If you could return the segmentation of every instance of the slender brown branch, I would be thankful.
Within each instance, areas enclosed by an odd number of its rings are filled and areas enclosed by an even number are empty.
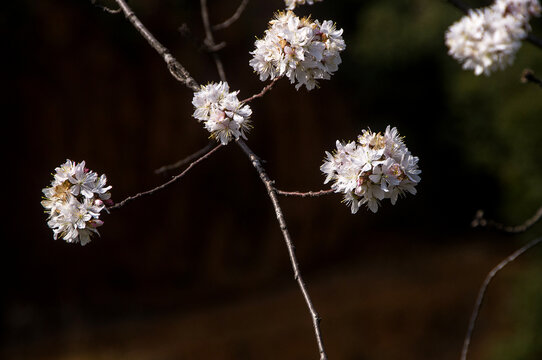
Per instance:
[[[258,93],[248,98],[241,101],[241,103],[247,103],[257,98],[263,97],[268,91],[270,91],[277,81],[283,77],[276,77]]]
[[[120,7],[117,9],[112,9],[104,5],[99,4],[98,5],[97,0],[91,0],[91,4],[92,4],[97,7],[110,14],[117,14],[121,12],[122,11]]]
[[[106,209],[110,210],[119,208],[123,206],[128,202],[139,198],[143,196],[155,194],[158,191],[163,189],[180,179],[190,171],[193,167],[211,156],[217,150],[222,147],[222,144],[218,144],[218,145],[208,152],[191,163],[184,171],[177,175],[173,177],[168,181],[161,185],[154,188],[150,190],[139,193],[133,196],[131,196],[112,206]]]
[[[206,36],[204,43],[208,49],[211,49],[213,59],[215,63],[219,76],[222,81],[226,82],[226,77],[222,61],[216,52],[218,48],[222,48],[226,45],[216,44],[214,39],[210,23],[207,5],[207,0],[200,0],[201,10],[202,19]]]
[[[464,3],[463,1],[459,0],[447,0],[449,3],[461,11],[466,14],[468,14],[468,12],[472,7]],[[532,34],[528,34],[526,40],[532,44],[533,45],[542,49],[542,39],[541,39],[537,37]]]
[[[461,360],[466,360],[475,325],[488,287],[490,283],[497,273],[514,260],[527,251],[542,242],[542,237],[533,240],[515,251],[491,270],[486,277],[479,291],[469,323],[461,354]]]
[[[502,231],[510,233],[517,233],[524,232],[538,222],[542,217],[542,207],[540,207],[532,217],[528,219],[523,223],[519,225],[512,226],[503,224],[484,218],[484,213],[481,209],[476,213],[475,218],[471,223],[472,227],[491,227],[496,229]]]
[[[521,80],[522,83],[532,83],[541,87],[542,87],[542,81],[540,78],[536,77],[534,71],[530,69],[524,69],[522,73]]]
[[[174,78],[181,82],[186,86],[194,91],[199,91],[200,87],[188,72],[170,53],[168,49],[161,44],[149,31],[141,22],[124,0],[115,0],[121,9],[125,16],[132,24],[139,33],[146,39],[150,46],[156,50],[163,58],[167,65],[170,72]]]
[[[228,19],[221,23],[217,24],[212,27],[213,30],[221,30],[226,28],[230,26],[236,21],[238,20],[248,4],[249,0],[242,0],[241,4],[239,6],[232,16]]]
[[[217,141],[211,140],[205,147],[186,157],[172,164],[165,165],[155,170],[155,174],[160,174],[172,170],[179,168],[184,165],[201,156],[202,156],[211,150]]]
[[[311,316],[318,346],[320,355],[320,360],[326,360],[327,356],[324,349],[320,326],[321,319],[317,313],[307,290],[305,283],[301,275],[298,262],[295,253],[295,248],[292,241],[280,206],[278,201],[276,189],[274,188],[273,183],[269,178],[259,159],[241,138],[237,143],[249,158],[259,175],[261,180],[265,186],[270,199],[274,208],[276,217],[279,223],[281,231],[287,247],[295,278],[302,293]]]
[[[335,191],[333,189],[323,190],[312,192],[314,191],[305,192],[301,192],[293,191],[295,192],[290,192],[279,190],[275,188],[277,195],[290,196],[295,196],[304,198],[305,197],[317,197],[331,194]]]

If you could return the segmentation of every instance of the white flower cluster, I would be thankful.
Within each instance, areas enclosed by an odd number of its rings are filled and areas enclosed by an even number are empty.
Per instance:
[[[240,137],[246,139],[245,132],[251,129],[250,118],[252,112],[251,108],[238,100],[237,95],[240,91],[229,92],[229,85],[225,82],[211,83],[202,87],[199,91],[195,93],[192,102],[196,109],[193,114],[193,117],[204,123],[204,127],[211,133],[211,137],[219,140],[224,146],[233,138],[237,140]]]
[[[449,49],[448,54],[463,64],[463,70],[473,70],[476,75],[484,74],[488,75],[495,70],[504,68],[513,63],[516,53],[521,46],[521,42],[530,30],[529,21],[531,16],[540,16],[541,8],[538,0],[497,0],[493,5],[480,9],[472,10],[460,20],[449,27],[444,38]]]
[[[270,26],[265,32],[264,38],[255,41],[256,49],[251,53],[253,57],[249,63],[259,75],[261,81],[284,76],[288,77],[291,83],[298,82],[295,89],[299,89],[304,84],[309,91],[317,85],[317,79],[330,79],[331,74],[335,72],[341,62],[340,52],[344,50],[346,46],[342,37],[343,29],[337,30],[333,21],[325,21],[321,23],[317,20],[313,21],[308,18],[300,18],[290,11],[277,13],[274,19],[269,22]]]
[[[302,5],[306,4],[313,5],[315,1],[316,2],[319,2],[323,0],[285,0],[286,9],[289,10],[294,10],[297,5]]]
[[[112,186],[106,186],[106,175],[98,176],[96,173],[85,168],[85,162],[78,163],[68,160],[56,169],[51,186],[43,189],[44,199],[41,203],[49,215],[47,224],[53,231],[55,240],[59,237],[69,243],[75,243],[80,242],[82,246],[90,242],[90,236],[94,233],[98,234],[97,228],[103,224],[99,217],[101,211],[105,208],[105,204],[112,204],[109,191]]]
[[[407,193],[416,194],[415,186],[419,183],[421,170],[418,169],[418,157],[412,156],[405,145],[396,128],[388,126],[383,134],[364,129],[357,142],[352,141],[345,144],[339,141],[335,142],[337,149],[333,154],[326,152],[327,157],[320,169],[326,176],[324,183],[334,181],[331,187],[336,193],[345,193],[344,200],[350,206],[352,213],[356,213],[361,205],[366,204],[371,211],[377,212],[380,200],[389,198],[394,205],[398,197]]]

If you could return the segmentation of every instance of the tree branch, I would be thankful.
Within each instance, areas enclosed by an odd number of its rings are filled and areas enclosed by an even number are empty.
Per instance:
[[[176,169],[207,153],[207,152],[211,150],[217,141],[211,140],[205,147],[190,155],[180,160],[175,163],[163,166],[155,170],[155,174],[160,174],[172,170]]]
[[[241,101],[241,103],[247,103],[257,98],[263,97],[268,91],[270,91],[277,81],[283,77],[281,76],[275,78],[258,93],[248,98]]]
[[[471,224],[473,228],[474,227],[492,227],[505,232],[512,233],[517,233],[524,232],[538,222],[542,217],[542,207],[537,210],[537,211],[532,217],[528,219],[522,224],[514,226],[505,225],[494,221],[485,219],[483,210],[478,210]]]
[[[226,28],[230,26],[236,21],[238,20],[248,4],[249,0],[242,0],[241,4],[239,6],[232,16],[230,18],[219,24],[214,25],[212,28],[214,30],[221,30]]]
[[[479,291],[469,323],[460,358],[462,360],[466,360],[475,325],[488,287],[490,283],[497,273],[514,260],[527,251],[542,242],[542,237],[531,241],[514,252],[501,262],[488,273]]]
[[[327,356],[324,349],[320,328],[320,323],[321,319],[318,315],[315,309],[306,287],[305,283],[301,275],[298,262],[295,253],[295,248],[292,241],[277,197],[277,193],[273,185],[273,181],[269,178],[259,159],[241,138],[237,143],[249,158],[259,175],[261,180],[265,186],[269,197],[275,210],[275,214],[280,226],[288,251],[295,278],[302,293],[311,316],[318,346],[320,354],[320,360],[326,360]]]
[[[222,147],[222,144],[218,144],[218,145],[208,152],[191,163],[184,171],[177,175],[173,177],[165,183],[159,186],[147,191],[139,193],[133,196],[131,196],[116,204],[107,208],[109,210],[117,209],[123,206],[128,202],[147,195],[152,195],[158,191],[163,189],[168,186],[180,179],[190,171],[193,167],[209,157],[217,150]]]
[[[208,49],[212,51],[212,56],[216,66],[221,81],[226,82],[226,77],[222,61],[221,61],[219,56],[216,53],[217,49],[223,48],[226,45],[217,45],[215,42],[212,31],[209,19],[207,4],[207,0],[200,0],[201,10],[202,19],[206,36],[204,43]]]
[[[110,14],[117,14],[121,12],[122,11],[120,7],[117,9],[112,9],[108,7],[97,3],[97,0],[91,0],[91,4],[92,4],[97,7]]]
[[[169,70],[173,77],[189,88],[194,91],[199,91],[200,87],[196,81],[191,76],[185,68],[170,54],[169,50],[165,47],[157,40],[155,38],[141,22],[124,0],[115,0],[126,17],[140,34],[146,39],[150,46],[156,50],[166,63]]]
[[[293,191],[295,192],[290,192],[279,190],[275,188],[275,192],[279,195],[288,196],[295,196],[304,198],[305,197],[317,197],[331,194],[335,191],[333,189],[323,190],[318,191],[314,192],[313,191],[305,192],[301,192]]]

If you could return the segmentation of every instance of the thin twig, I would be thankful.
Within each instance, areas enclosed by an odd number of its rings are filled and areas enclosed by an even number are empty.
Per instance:
[[[212,27],[213,30],[221,30],[226,28],[230,26],[236,21],[239,19],[242,13],[245,9],[249,1],[250,0],[242,0],[241,4],[239,6],[232,16],[228,19],[221,23],[217,24]]]
[[[223,65],[221,60],[217,53],[216,54],[217,49],[223,48],[226,45],[216,44],[214,39],[210,23],[207,5],[207,0],[200,0],[201,10],[202,19],[206,36],[204,43],[209,50],[212,51],[212,56],[218,71],[219,76],[222,81],[226,82],[226,77]]]
[[[541,79],[536,77],[534,71],[530,69],[524,69],[522,73],[521,80],[522,83],[532,83],[542,87],[542,81]]]
[[[473,228],[474,227],[492,227],[498,230],[510,233],[517,233],[524,232],[538,222],[542,217],[542,207],[540,207],[532,217],[528,219],[523,223],[519,225],[512,226],[499,223],[492,220],[485,219],[483,210],[478,210],[471,224]]]
[[[183,177],[185,175],[196,165],[211,156],[217,150],[222,147],[222,144],[218,144],[215,148],[208,152],[191,163],[184,171],[177,175],[173,177],[165,183],[159,186],[147,191],[139,193],[133,196],[131,196],[112,206],[106,209],[110,210],[119,208],[123,206],[128,202],[147,195],[151,195],[164,188],[172,184]]]
[[[179,168],[184,165],[201,156],[205,154],[212,149],[214,144],[216,144],[216,141],[212,140],[205,147],[190,155],[172,164],[165,165],[155,170],[155,174],[160,174],[172,170]]]
[[[167,65],[170,72],[174,78],[181,82],[186,86],[194,91],[199,91],[200,87],[188,72],[170,53],[168,49],[161,44],[149,31],[141,22],[124,0],[115,0],[116,2],[122,10],[125,16],[142,36],[146,39],[150,46],[156,50],[163,58]]]
[[[272,89],[272,88],[279,79],[281,79],[281,77],[276,77],[258,93],[248,98],[241,101],[241,103],[247,103],[257,98],[263,97],[268,91]]]
[[[317,197],[331,194],[335,191],[333,189],[323,190],[318,191],[314,192],[313,191],[305,192],[301,192],[293,191],[295,192],[290,192],[279,190],[275,188],[277,195],[290,196],[295,196],[304,198],[305,197]]]
[[[518,257],[530,249],[542,242],[542,237],[531,241],[514,252],[501,262],[488,273],[479,291],[469,323],[461,354],[461,360],[466,360],[475,325],[485,296],[486,291],[490,283],[497,273],[507,265],[512,262]]]
[[[91,0],[91,4],[97,7],[110,14],[117,14],[121,12],[122,11],[120,7],[117,9],[112,9],[104,5],[99,4],[98,5],[97,0]]]
[[[464,3],[463,1],[459,0],[447,0],[449,3],[464,13],[467,14],[472,7]],[[535,46],[541,48],[542,50],[542,39],[539,38],[531,34],[527,34],[526,40]]]
[[[278,201],[276,189],[274,188],[273,183],[269,178],[259,159],[241,138],[237,143],[249,158],[265,186],[270,199],[274,208],[276,217],[279,223],[288,251],[295,278],[302,293],[311,316],[318,346],[320,355],[320,360],[326,360],[327,356],[324,349],[320,328],[320,323],[321,319],[318,315],[315,309],[306,287],[305,283],[301,275],[298,262],[295,253],[295,248],[292,241],[280,206]]]

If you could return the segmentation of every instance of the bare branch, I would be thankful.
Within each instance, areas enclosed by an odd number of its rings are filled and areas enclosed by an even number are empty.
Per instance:
[[[536,77],[534,71],[530,69],[524,69],[522,73],[521,80],[522,83],[532,83],[542,87],[542,80]]]
[[[295,278],[302,293],[312,318],[313,325],[320,354],[320,360],[326,360],[327,356],[324,349],[320,328],[320,323],[321,319],[318,315],[315,309],[306,287],[305,283],[301,275],[298,262],[295,253],[295,248],[292,241],[277,197],[277,193],[273,185],[273,181],[269,178],[259,159],[241,138],[237,143],[249,158],[265,186],[270,199],[274,208],[276,217],[279,223],[288,251]]]
[[[331,194],[335,191],[333,189],[323,190],[318,191],[314,192],[313,191],[305,192],[301,192],[293,191],[295,192],[290,192],[279,190],[275,188],[275,190],[278,195],[289,196],[295,196],[304,198],[305,197],[317,197]]]
[[[475,325],[489,284],[499,271],[512,262],[518,257],[530,249],[542,242],[542,237],[533,240],[515,251],[490,271],[486,277],[479,291],[469,323],[467,333],[465,338],[460,360],[466,360]]]
[[[215,42],[212,31],[209,19],[207,4],[207,0],[200,0],[201,10],[202,19],[206,35],[204,43],[209,50],[212,51],[212,56],[218,71],[219,76],[222,81],[226,82],[226,77],[224,69],[222,62],[219,57],[216,53],[217,50],[224,47],[226,45],[216,44]]]
[[[230,26],[236,21],[238,20],[248,4],[249,0],[242,0],[241,4],[239,6],[232,16],[230,18],[219,24],[214,25],[212,28],[214,30],[221,30],[226,28]]]
[[[470,8],[472,7],[459,0],[447,0],[449,3],[464,13],[467,14]],[[531,34],[528,34],[526,40],[535,46],[541,48],[542,50],[542,39],[539,38]]]
[[[97,7],[110,14],[117,14],[121,12],[122,11],[120,7],[117,9],[112,9],[104,5],[99,4],[98,5],[97,0],[91,0],[91,4],[92,4]]]
[[[272,89],[272,88],[278,80],[282,78],[281,76],[275,78],[258,93],[248,98],[241,101],[241,103],[247,103],[257,98],[263,97],[268,91]]]
[[[185,68],[170,54],[169,50],[165,47],[157,40],[155,38],[141,22],[124,0],[115,0],[121,9],[125,16],[132,24],[136,29],[147,41],[163,58],[167,65],[170,72],[174,78],[181,82],[186,86],[194,91],[199,91],[200,87],[196,81],[191,76]]]
[[[537,211],[532,217],[528,219],[522,224],[514,226],[505,225],[494,221],[485,219],[483,210],[478,210],[471,224],[473,228],[474,227],[492,227],[498,230],[510,233],[517,233],[524,232],[538,222],[542,217],[542,207],[537,210]]]
[[[184,171],[177,175],[173,177],[165,183],[159,186],[147,191],[139,193],[133,196],[131,196],[116,204],[106,209],[110,210],[119,208],[123,206],[128,202],[147,195],[151,195],[164,188],[172,184],[183,177],[185,175],[196,165],[209,157],[216,151],[223,146],[219,144],[214,148],[208,152],[191,163]]]
[[[207,153],[212,149],[214,144],[217,142],[212,139],[205,147],[190,155],[180,160],[175,163],[163,166],[155,170],[155,174],[160,174],[172,170],[176,169]]]

